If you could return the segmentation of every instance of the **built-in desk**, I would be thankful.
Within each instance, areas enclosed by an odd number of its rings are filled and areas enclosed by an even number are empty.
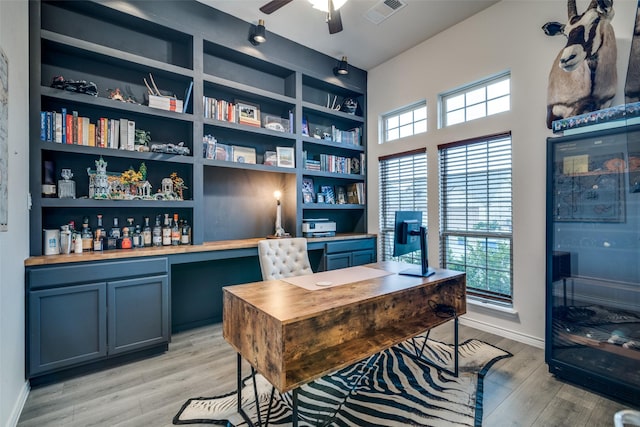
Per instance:
[[[260,281],[261,277],[257,248],[259,238],[211,242],[199,245],[172,246],[49,256],[30,257],[25,262],[27,306],[27,376],[32,379],[150,349],[166,350],[170,333],[222,321],[222,290],[224,286]],[[372,234],[345,234],[333,237],[308,239],[309,257],[315,272],[336,268],[331,258],[340,255],[340,266],[364,264],[376,261],[376,236]]]

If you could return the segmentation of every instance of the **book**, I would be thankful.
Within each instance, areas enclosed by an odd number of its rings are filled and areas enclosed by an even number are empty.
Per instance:
[[[88,139],[88,144],[86,145],[94,147],[96,146],[96,125],[90,122],[89,126]]]
[[[330,204],[335,204],[336,202],[334,190],[333,186],[324,185],[320,187],[320,192],[324,194],[324,202]]]
[[[120,120],[119,128],[120,126],[119,143],[119,147],[117,147],[121,150],[125,150],[127,149],[128,141],[128,119],[122,118]]]
[[[181,112],[186,113],[187,111],[188,105],[191,95],[193,87],[193,81],[191,81],[185,95],[183,108]]]
[[[42,141],[46,141],[46,112],[41,110],[40,115],[40,138]]]
[[[54,142],[59,143],[63,142],[62,141],[62,114],[60,113],[54,112],[53,115],[55,124],[54,127]]]
[[[87,146],[89,145],[89,138],[91,130],[90,123],[90,119],[87,117],[82,117],[83,136],[82,141],[81,140],[82,145]]]
[[[128,120],[127,123],[128,130],[127,133],[127,138],[128,136],[127,142],[126,149],[130,151],[134,151],[135,149],[135,121],[131,120]]]
[[[116,119],[114,119],[115,120],[112,120],[113,124],[112,127],[113,131],[112,135],[113,143],[112,149],[119,149],[120,143],[120,120]]]
[[[72,115],[72,144],[78,144],[78,111],[73,110]]]
[[[69,144],[73,144],[73,119],[72,114],[67,114],[66,117],[66,139],[63,143]]]
[[[352,204],[359,204],[358,193],[356,183],[352,183],[347,186],[346,189],[347,203]]]
[[[84,130],[83,127],[83,118],[81,117],[77,117],[77,143],[78,145],[82,145],[83,135]]]
[[[60,142],[62,143],[66,143],[67,133],[67,112],[66,108],[61,108],[61,138]]]

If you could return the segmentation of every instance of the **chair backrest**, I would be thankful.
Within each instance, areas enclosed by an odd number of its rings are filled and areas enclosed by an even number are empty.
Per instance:
[[[627,409],[618,411],[614,415],[614,423],[615,427],[623,427],[627,425],[632,426],[640,426],[640,411],[634,410]]]
[[[313,272],[309,261],[307,249],[307,240],[304,238],[285,238],[281,239],[274,239],[262,240],[258,242],[258,252],[263,280],[272,280],[301,275],[312,274]]]

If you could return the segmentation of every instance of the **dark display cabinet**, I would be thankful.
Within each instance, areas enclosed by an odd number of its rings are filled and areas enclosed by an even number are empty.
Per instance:
[[[547,271],[546,359],[550,372],[563,379],[634,404],[640,404],[640,126],[636,125],[548,139],[547,192]]]

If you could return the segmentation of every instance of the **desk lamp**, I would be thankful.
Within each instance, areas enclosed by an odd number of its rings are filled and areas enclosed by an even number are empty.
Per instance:
[[[282,214],[281,212],[282,208],[280,199],[282,194],[280,191],[275,191],[274,196],[277,202],[276,216],[275,225],[275,232],[273,236],[275,238],[289,237],[289,234],[285,232],[284,228],[282,226],[282,217],[281,219]]]

